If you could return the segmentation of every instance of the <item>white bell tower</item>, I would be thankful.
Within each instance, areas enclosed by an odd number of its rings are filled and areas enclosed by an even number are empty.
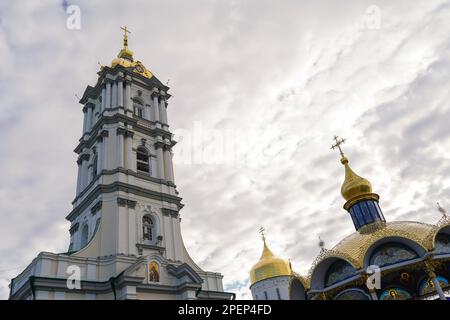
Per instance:
[[[167,109],[170,96],[168,87],[161,83],[141,62],[134,59],[133,53],[128,47],[128,29],[124,27],[123,48],[110,65],[101,67],[96,85],[87,87],[80,101],[84,115],[82,136],[74,151],[78,154],[78,172],[76,193],[72,210],[66,218],[71,222],[69,251],[62,254],[40,253],[27,269],[11,282],[11,299],[230,299],[232,294],[223,292],[222,274],[204,271],[193,262],[184,246],[180,229],[180,211],[183,205],[176,189],[172,159],[172,148],[176,144],[169,129]],[[69,289],[64,285],[69,265],[81,269],[81,289]]]

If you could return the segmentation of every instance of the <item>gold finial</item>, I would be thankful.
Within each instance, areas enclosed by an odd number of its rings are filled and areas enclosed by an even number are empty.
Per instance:
[[[123,39],[124,47],[128,47],[128,33],[132,33],[128,30],[127,26],[123,26],[125,27],[120,27],[124,32],[124,37]]]
[[[441,207],[439,202],[437,202],[437,205],[438,211],[442,213],[443,217],[446,217],[447,216],[446,211],[445,209]]]
[[[346,141],[346,139],[342,138],[339,141],[339,137],[335,135],[334,138],[335,142],[336,143],[331,146],[331,149],[335,150],[334,149],[338,148],[339,151],[342,158],[346,157],[345,156],[341,148],[341,144],[344,144]]]

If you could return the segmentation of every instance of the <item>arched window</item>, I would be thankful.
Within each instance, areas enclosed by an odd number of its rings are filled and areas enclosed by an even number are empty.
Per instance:
[[[89,229],[87,224],[85,224],[82,229],[81,232],[81,241],[80,248],[82,248],[87,245],[88,241],[89,233]]]
[[[375,265],[380,267],[394,264],[400,262],[410,260],[418,257],[418,255],[411,249],[402,244],[398,243],[387,243],[378,247],[372,255],[370,259],[370,264]]]
[[[150,173],[151,173],[150,170],[149,155],[146,149],[142,147],[139,147],[137,150],[137,170],[141,172]]]
[[[405,290],[400,288],[392,288],[382,292],[380,296],[379,300],[406,300],[412,298],[411,294]]]
[[[370,300],[369,296],[366,293],[359,289],[349,289],[339,293],[335,298],[334,296],[334,300]]]
[[[152,241],[153,241],[154,237],[154,224],[150,216],[146,215],[143,218],[143,240]]]
[[[134,114],[139,117],[142,118],[144,117],[144,111],[143,102],[138,98],[134,98],[133,101]]]
[[[450,235],[446,234],[439,234],[436,236],[435,243],[435,250],[436,254],[445,254],[450,253]]]
[[[351,277],[355,275],[356,273],[355,269],[347,262],[343,260],[338,260],[331,265],[327,271],[325,279],[325,286],[327,287]]]
[[[144,107],[135,105],[134,107],[134,111],[135,115],[136,115],[141,118],[143,118],[143,108]]]

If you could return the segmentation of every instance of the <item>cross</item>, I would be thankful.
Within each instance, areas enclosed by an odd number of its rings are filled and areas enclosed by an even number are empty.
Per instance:
[[[338,149],[340,153],[341,157],[344,157],[344,154],[341,148],[341,144],[344,144],[346,141],[346,139],[341,138],[340,141],[338,136],[334,136],[335,144],[331,146],[331,149],[339,148]]]
[[[132,33],[128,30],[127,26],[123,26],[125,27],[120,27],[124,32],[124,46],[128,46],[128,33]]]
[[[442,216],[446,216],[446,210],[440,206],[439,202],[437,202],[438,211],[439,211],[444,215]]]
[[[259,230],[259,232],[262,236],[263,240],[265,240],[265,234],[264,233],[265,231],[264,227],[260,227]]]

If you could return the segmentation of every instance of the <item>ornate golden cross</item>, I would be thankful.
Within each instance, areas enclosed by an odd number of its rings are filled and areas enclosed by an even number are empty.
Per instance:
[[[127,26],[123,26],[125,27],[120,27],[124,32],[124,46],[128,46],[128,33],[132,33],[128,30]]]
[[[341,144],[344,144],[346,141],[346,139],[341,138],[340,141],[338,136],[334,136],[335,144],[334,143],[331,147],[331,149],[335,150],[334,149],[338,148],[338,149],[340,153],[341,157],[344,157],[344,154],[341,148]]]

